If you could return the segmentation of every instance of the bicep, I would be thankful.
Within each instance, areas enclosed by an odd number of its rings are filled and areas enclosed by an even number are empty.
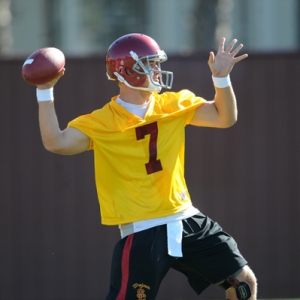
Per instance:
[[[82,132],[79,130],[73,127],[69,127],[64,130],[61,133],[63,137],[63,141],[60,148],[55,150],[55,153],[68,155],[80,153],[86,151],[90,146],[90,138]]]
[[[190,124],[195,126],[212,127],[222,127],[220,123],[220,119],[217,108],[216,107],[214,103],[214,101],[207,101],[195,110],[195,113],[190,123]]]

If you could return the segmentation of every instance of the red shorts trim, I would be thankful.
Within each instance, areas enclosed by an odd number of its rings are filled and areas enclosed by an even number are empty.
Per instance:
[[[125,244],[122,255],[121,267],[122,273],[122,279],[121,288],[116,300],[121,300],[125,299],[127,291],[127,287],[129,278],[130,255],[130,251],[132,246],[132,242],[133,240],[134,234],[132,234],[128,236],[128,237]]]

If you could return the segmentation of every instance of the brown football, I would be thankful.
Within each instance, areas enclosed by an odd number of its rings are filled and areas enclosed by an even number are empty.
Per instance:
[[[25,81],[31,84],[35,85],[39,85],[44,84],[51,81],[56,78],[65,65],[65,57],[62,51],[56,48],[52,47],[47,47],[38,50],[34,52],[27,58],[22,67],[22,75]]]

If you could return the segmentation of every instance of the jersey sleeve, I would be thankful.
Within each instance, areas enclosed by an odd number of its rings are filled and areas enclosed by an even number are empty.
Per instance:
[[[185,123],[186,125],[190,123],[195,113],[195,110],[206,102],[206,100],[200,97],[195,95],[195,94],[188,90],[182,90],[176,93],[172,92],[167,92],[161,95],[160,100],[162,108],[166,113],[176,115],[180,115],[184,114],[186,117]]]
[[[187,113],[185,124],[188,125],[189,125],[194,116],[196,110],[195,109],[190,111]]]
[[[68,123],[67,127],[72,127],[78,129],[90,138],[90,147],[86,150],[91,150],[94,148],[94,144],[93,140],[94,136],[94,126],[95,128],[94,120],[92,116],[93,115],[84,115],[79,117],[78,117]]]

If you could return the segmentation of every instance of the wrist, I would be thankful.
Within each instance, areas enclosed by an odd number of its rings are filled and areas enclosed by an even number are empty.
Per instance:
[[[45,89],[41,89],[37,88],[36,91],[36,95],[38,103],[39,102],[53,101],[54,99],[53,87],[51,88]]]
[[[225,77],[216,77],[212,75],[212,79],[215,87],[220,88],[225,88],[231,86],[230,74]]]

